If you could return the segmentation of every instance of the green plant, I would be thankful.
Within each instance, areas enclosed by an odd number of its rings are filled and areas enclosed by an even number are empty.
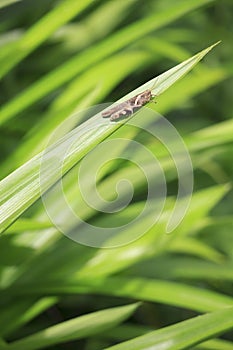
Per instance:
[[[228,8],[233,9],[227,0],[220,3],[207,0],[149,1],[143,3],[137,0],[119,1],[43,1],[33,5],[25,0],[17,2],[4,0],[0,5],[1,50],[0,55],[1,94],[0,99],[1,163],[0,202],[1,206],[0,243],[0,349],[63,349],[63,343],[70,343],[70,348],[93,350],[106,348],[127,349],[184,349],[192,347],[200,349],[229,349],[233,347],[230,333],[223,339],[212,339],[233,329],[232,269],[233,263],[231,191],[233,126],[231,115],[230,99],[232,68],[230,39],[228,44],[227,26],[231,24]],[[192,160],[195,182],[191,203],[182,221],[167,235],[167,225],[175,209],[178,177],[174,162],[165,146],[146,131],[131,125],[138,119],[150,125],[156,116],[141,110],[134,116],[119,123],[110,123],[91,110],[91,118],[84,112],[87,107],[108,100],[125,100],[153,86],[158,104],[151,102],[148,107],[165,115],[181,134]],[[146,201],[147,185],[142,172],[124,158],[125,153],[132,160],[135,152],[142,168],[147,169],[149,176],[155,177],[153,162],[143,150],[135,148],[137,143],[142,143],[151,155],[155,155],[166,176],[168,194],[162,214],[155,224],[149,225],[155,215],[156,201],[142,219],[130,227],[123,228],[114,236],[101,243],[98,248],[75,243],[66,237],[52,224],[40,198],[41,194],[56,184],[61,175],[66,198],[83,220],[97,229],[126,224],[143,210]],[[82,189],[77,187],[77,172],[81,169],[83,157],[104,140],[110,140],[115,146],[108,150],[112,160],[103,166],[97,174],[98,191],[104,199],[111,203],[116,198],[115,185],[122,179],[128,179],[134,186],[133,201],[120,213],[104,214],[91,207],[82,197]],[[42,197],[46,207],[48,199],[52,205],[55,222],[62,216],[84,239],[89,232],[83,224],[75,227],[56,191]],[[84,186],[91,199],[95,198],[89,175],[104,155],[100,153],[89,160],[84,173]],[[189,59],[194,50],[223,38],[223,43],[191,72],[184,77],[214,46],[209,47]],[[50,155],[59,155],[72,140],[76,142],[63,159],[63,168],[59,170]],[[136,230],[145,234],[134,240]],[[123,187],[125,196],[130,195],[130,188]],[[178,150],[176,143],[171,143],[170,149]],[[220,64],[222,56],[227,64]]]

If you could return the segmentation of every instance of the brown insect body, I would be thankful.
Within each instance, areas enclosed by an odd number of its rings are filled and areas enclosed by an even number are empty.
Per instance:
[[[145,91],[135,96],[124,102],[123,102],[116,106],[106,111],[102,112],[102,117],[106,118],[110,117],[110,121],[115,121],[123,117],[126,117],[133,114],[136,110],[140,108],[151,100],[153,96],[151,92],[151,90],[145,90]]]

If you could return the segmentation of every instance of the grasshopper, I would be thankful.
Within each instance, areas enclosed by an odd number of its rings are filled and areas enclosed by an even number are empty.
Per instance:
[[[127,117],[131,115],[137,110],[143,106],[151,100],[155,95],[152,94],[151,90],[148,89],[143,92],[131,98],[126,101],[119,104],[114,107],[102,112],[102,118],[106,118],[110,117],[110,121],[116,121],[122,118]]]

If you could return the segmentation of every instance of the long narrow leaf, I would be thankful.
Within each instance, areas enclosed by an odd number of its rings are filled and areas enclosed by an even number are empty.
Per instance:
[[[19,2],[23,0],[1,0],[0,4],[0,8],[2,8],[10,5],[16,2]]]
[[[79,339],[93,335],[111,328],[122,322],[130,316],[135,310],[139,305],[138,303],[125,306],[113,308],[96,312],[88,315],[86,315],[70,320],[64,322],[41,331],[37,333],[22,339],[14,342],[8,345],[6,349],[13,350],[32,350],[41,349],[48,346],[73,340]]]
[[[190,349],[190,347],[214,336],[224,333],[233,328],[233,308],[227,308],[216,312],[194,318],[165,328],[120,344],[107,349],[110,350],[160,350],[175,350]]]
[[[167,281],[138,278],[111,277],[106,279],[100,279],[93,281],[75,279],[64,281],[53,281],[39,284],[35,282],[31,285],[20,285],[20,292],[23,294],[36,295],[65,294],[88,293],[97,293],[103,295],[111,295],[119,297],[124,297],[147,301],[163,303],[169,305],[186,308],[203,312],[214,311],[224,307],[228,307],[233,306],[233,299],[229,296],[218,293],[212,291],[204,290],[189,285]],[[14,290],[7,290],[7,293],[14,293]]]
[[[55,183],[61,176],[57,169],[50,166],[52,159],[72,145],[72,151],[64,155],[63,164],[63,175],[67,172],[91,149],[120,127],[123,123],[115,123],[107,122],[101,118],[101,114],[99,113],[69,133],[59,141],[48,148],[45,155],[39,154],[14,172],[5,179],[0,182],[0,234],[4,230],[40,197],[41,189],[45,191]],[[141,86],[120,100],[121,101],[139,93],[148,88],[152,88],[153,84],[156,85],[153,89],[153,93],[160,94],[168,88],[197,64],[216,44],[214,44],[201,52]],[[48,165],[43,177],[43,183],[40,182],[40,167],[42,155],[44,163]]]

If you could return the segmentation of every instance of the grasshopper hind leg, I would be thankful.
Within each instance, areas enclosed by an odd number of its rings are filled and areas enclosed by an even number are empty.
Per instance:
[[[115,113],[110,116],[110,121],[115,121],[119,119],[120,119],[121,116],[119,112],[117,113]]]

